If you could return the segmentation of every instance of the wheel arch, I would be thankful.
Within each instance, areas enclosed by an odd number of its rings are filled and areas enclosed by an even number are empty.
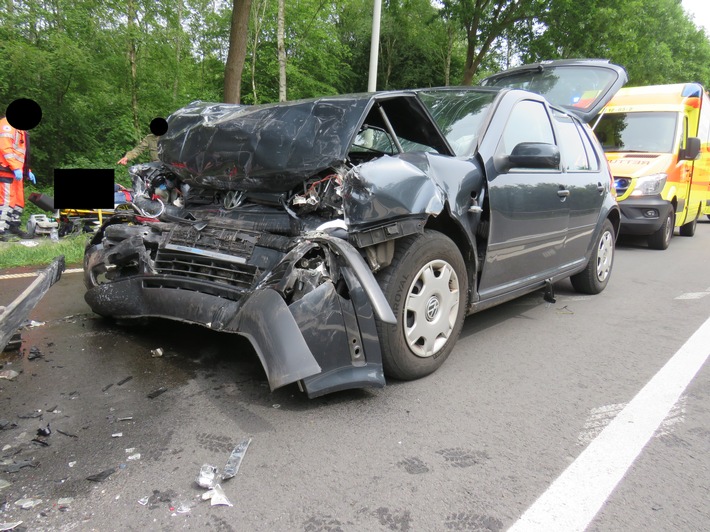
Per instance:
[[[476,247],[475,237],[470,236],[458,220],[452,216],[447,204],[446,208],[437,216],[430,216],[427,220],[424,227],[426,229],[433,230],[443,234],[453,241],[461,252],[467,270],[468,282],[468,294],[467,313],[475,298],[474,296],[477,292],[477,284],[478,258]]]

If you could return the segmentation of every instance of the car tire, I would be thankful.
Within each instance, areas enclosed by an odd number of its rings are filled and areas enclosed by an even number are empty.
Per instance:
[[[700,207],[698,213],[691,222],[686,223],[679,228],[679,232],[680,236],[689,237],[693,237],[695,233],[697,225],[698,218],[700,215]]]
[[[406,237],[397,241],[394,257],[390,265],[378,274],[378,281],[397,319],[397,325],[388,324],[378,321],[377,326],[382,352],[384,371],[386,376],[402,380],[416,379],[430,374],[440,367],[449,355],[460,334],[468,303],[468,277],[466,267],[461,253],[453,241],[441,233],[427,230],[422,234]]]
[[[591,256],[584,270],[579,273],[572,276],[571,281],[574,288],[577,292],[588,294],[597,294],[604,290],[610,278],[613,262],[615,247],[615,231],[609,219],[605,220],[601,230],[595,242],[595,246]]]
[[[658,250],[664,250],[668,248],[674,232],[675,218],[675,212],[671,209],[668,214],[665,221],[659,229],[648,237],[648,244],[650,248]]]

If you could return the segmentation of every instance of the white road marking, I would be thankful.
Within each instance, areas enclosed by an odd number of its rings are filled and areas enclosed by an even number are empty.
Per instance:
[[[35,272],[30,272],[18,274],[10,274],[0,275],[0,280],[24,278],[35,277],[38,275],[39,271]],[[66,269],[63,274],[84,272],[82,268],[74,268],[72,269]]]
[[[615,418],[566,469],[509,530],[514,531],[556,531],[567,532],[584,531],[671,410],[710,354],[710,319],[708,319],[671,358]]]
[[[686,293],[676,297],[677,298],[674,299],[679,300],[700,299],[706,296],[710,295],[710,292],[696,292],[694,293]]]

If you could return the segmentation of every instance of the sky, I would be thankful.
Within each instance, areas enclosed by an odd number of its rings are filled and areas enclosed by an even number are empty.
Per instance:
[[[696,26],[701,27],[705,29],[706,34],[710,36],[710,2],[707,0],[682,0],[682,5],[686,12],[692,15]]]

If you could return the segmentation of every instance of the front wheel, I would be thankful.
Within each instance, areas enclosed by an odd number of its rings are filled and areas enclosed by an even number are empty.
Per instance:
[[[571,277],[571,281],[575,290],[581,293],[590,294],[597,294],[604,290],[609,280],[613,264],[614,251],[615,247],[615,231],[609,219],[605,220],[601,231],[596,241],[595,246],[589,261],[583,271]]]
[[[668,248],[673,235],[675,223],[675,212],[671,209],[661,227],[654,233],[648,237],[648,244],[650,248],[658,250],[664,250]]]
[[[468,284],[466,267],[459,249],[449,238],[435,231],[426,231],[422,234],[406,237],[398,241],[392,263],[378,275],[378,280],[397,319],[396,325],[377,322],[385,374],[398,379],[411,380],[430,374],[440,367],[449,355],[460,334],[467,305]]]

